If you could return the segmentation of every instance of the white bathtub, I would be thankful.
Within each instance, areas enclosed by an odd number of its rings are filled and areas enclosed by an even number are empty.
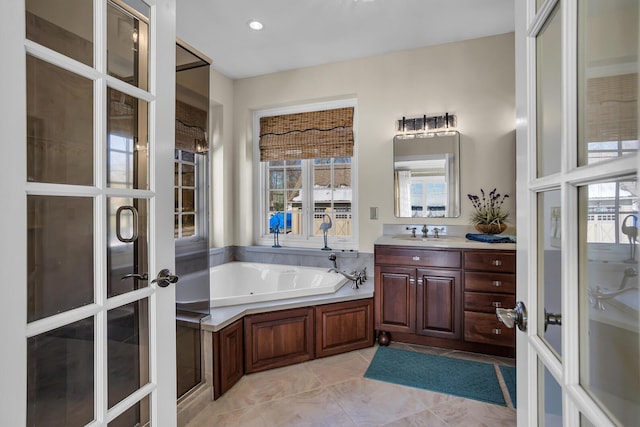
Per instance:
[[[230,262],[210,269],[210,307],[218,307],[315,295],[333,293],[339,290],[348,280],[341,275],[333,272],[328,273],[327,269],[284,265],[243,262]]]

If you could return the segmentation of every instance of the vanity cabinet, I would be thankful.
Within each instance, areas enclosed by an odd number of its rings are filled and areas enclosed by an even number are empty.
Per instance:
[[[464,304],[464,341],[515,348],[515,329],[509,329],[496,318],[495,311],[498,307],[515,307],[515,299],[516,279],[515,272],[515,253],[511,251],[465,251],[464,256],[465,285]]]
[[[375,245],[375,327],[379,334],[379,341],[382,345],[391,338],[396,341],[507,356],[514,356],[515,334],[498,321],[495,314],[495,307],[513,307],[515,303],[515,251],[477,250],[450,248],[420,248],[405,246]]]
[[[461,261],[461,251],[455,250],[408,249],[408,248],[380,246],[375,249],[375,285],[376,329],[382,331],[395,332],[450,339],[459,339],[462,335],[461,320],[462,300]],[[402,265],[410,265],[416,267],[407,267]]]

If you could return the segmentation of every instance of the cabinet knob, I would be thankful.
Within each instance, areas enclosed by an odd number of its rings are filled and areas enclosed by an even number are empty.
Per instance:
[[[492,302],[492,306],[496,308],[502,307],[501,306],[501,302],[497,301],[493,301],[495,302]]]
[[[420,261],[421,257],[420,259],[420,256],[413,256],[412,259],[414,261]]]
[[[502,261],[499,259],[495,259],[491,261],[491,265],[496,266],[500,266],[502,265]]]
[[[417,282],[418,286],[422,286],[423,284],[423,278],[422,280],[421,278],[417,280]]]
[[[501,335],[501,329],[497,328],[492,330],[493,334],[497,335]]]
[[[415,280],[412,276],[409,280],[410,284],[411,285],[415,285]]]
[[[492,285],[495,287],[499,287],[503,285],[502,281],[498,280],[496,280],[492,282]]]

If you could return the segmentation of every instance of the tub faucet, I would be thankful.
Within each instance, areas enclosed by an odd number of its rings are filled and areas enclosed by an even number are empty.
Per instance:
[[[593,305],[596,308],[603,311],[605,310],[605,306],[604,306],[602,301],[612,299],[616,297],[629,291],[635,290],[638,291],[637,287],[622,288],[618,290],[610,290],[604,289],[597,285],[595,290],[591,289],[589,291],[589,300]]]
[[[346,278],[354,282],[355,289],[358,289],[360,285],[366,281],[367,279],[366,271],[366,267],[364,267],[360,270],[356,270],[351,273],[347,273],[334,268],[329,269],[328,272],[335,272],[340,274]]]
[[[337,262],[336,260],[337,258],[335,253],[331,253],[328,259],[333,262],[333,270],[334,268],[337,272]]]

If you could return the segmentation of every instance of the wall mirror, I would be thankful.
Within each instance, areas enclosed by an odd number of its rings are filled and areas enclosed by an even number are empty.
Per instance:
[[[439,218],[460,216],[460,204],[459,173],[460,156],[459,133],[455,131],[438,132],[406,135],[398,135],[394,138],[393,149],[394,155],[395,217]]]

